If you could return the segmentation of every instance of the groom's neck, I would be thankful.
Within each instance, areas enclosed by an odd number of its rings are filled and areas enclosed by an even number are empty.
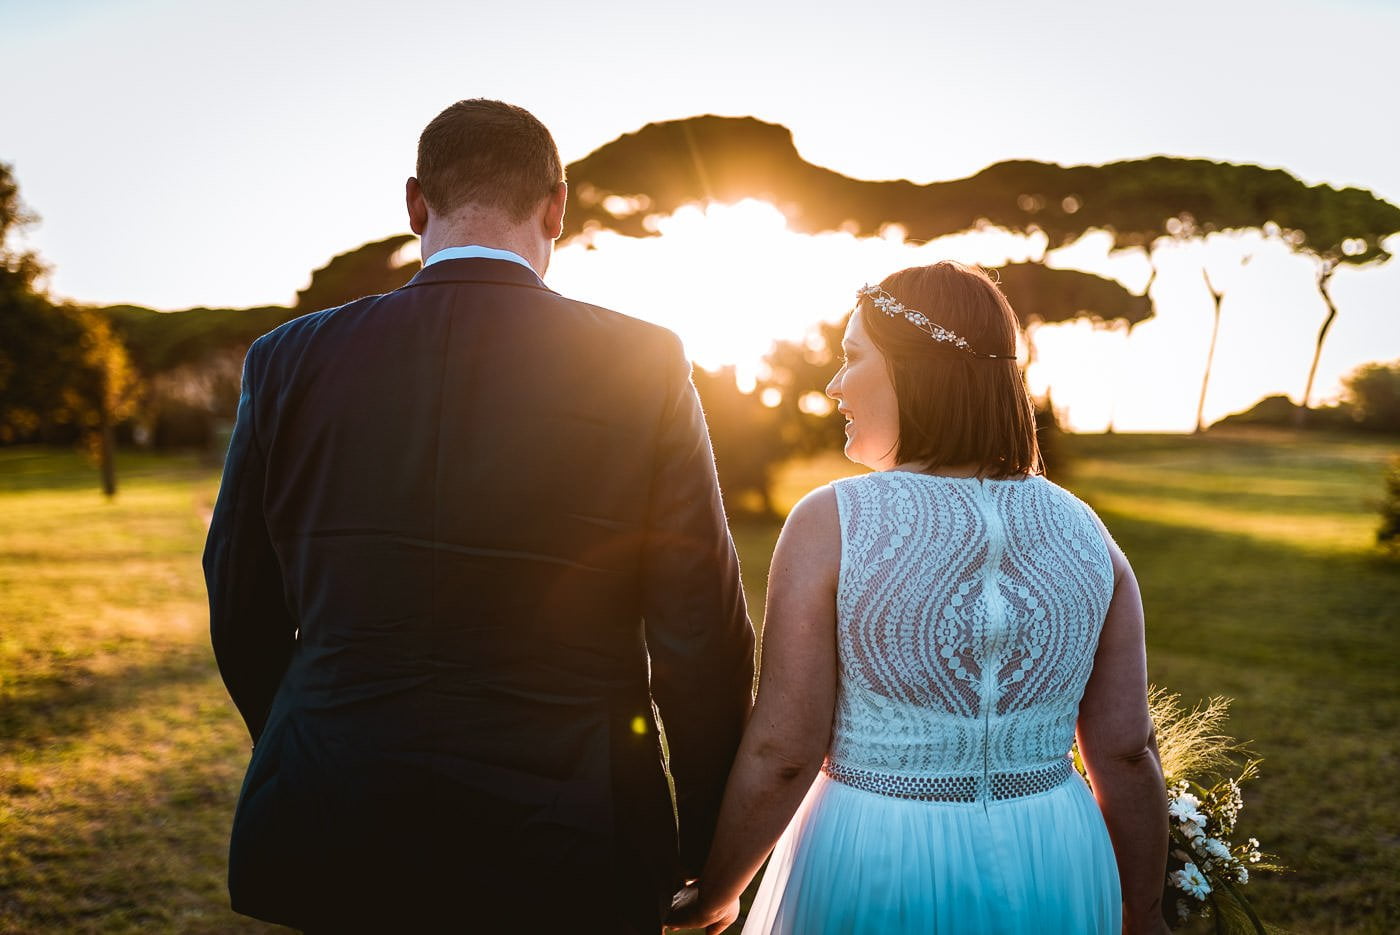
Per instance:
[[[514,221],[502,213],[469,205],[458,211],[446,216],[431,215],[421,237],[421,252],[424,261],[440,250],[450,247],[475,245],[512,251],[525,259],[542,278],[549,263],[552,244],[537,232],[538,221],[532,216],[523,221]]]

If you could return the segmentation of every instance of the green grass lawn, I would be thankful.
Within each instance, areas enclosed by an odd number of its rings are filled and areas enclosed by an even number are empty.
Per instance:
[[[218,469],[192,458],[122,455],[120,495],[109,504],[97,492],[95,470],[76,455],[0,448],[0,931],[200,932],[283,931],[229,913],[223,877],[227,830],[247,753],[247,736],[213,669],[199,558]],[[1068,438],[1073,471],[1060,479],[1098,508],[1138,570],[1148,610],[1152,679],[1192,699],[1220,693],[1236,698],[1231,728],[1264,758],[1262,777],[1247,788],[1242,825],[1294,870],[1284,878],[1256,878],[1249,891],[1269,919],[1296,932],[1387,932],[1400,928],[1400,744],[1395,740],[1400,701],[1396,677],[1400,640],[1400,565],[1371,546],[1387,446],[1371,441],[1274,435]],[[756,620],[777,525],[744,520],[734,529]],[[777,501],[786,507],[810,487],[854,468],[835,458],[793,466],[780,480]]]
[[[77,455],[0,448],[0,932],[249,932],[277,930],[228,911],[223,869],[231,811],[246,762],[248,739],[213,666],[199,558],[207,517],[217,485],[217,468],[189,458],[122,456],[120,494],[109,504],[97,490],[95,470]]]

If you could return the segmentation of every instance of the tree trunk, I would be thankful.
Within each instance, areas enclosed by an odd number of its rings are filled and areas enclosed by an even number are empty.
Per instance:
[[[1223,299],[1223,291],[1217,292],[1211,282],[1208,272],[1203,269],[1202,273],[1207,287],[1214,301],[1214,319],[1205,370],[1197,409],[1194,433],[1199,434],[1205,431],[1203,414],[1208,388],[1213,366],[1213,359],[1216,348],[1221,316],[1221,310]]]
[[[1155,262],[1151,246],[1142,247],[1145,256],[1149,264],[1150,272],[1149,278],[1143,288],[1143,295],[1148,296],[1158,274],[1158,269]],[[1109,420],[1104,433],[1112,436],[1116,430],[1116,407],[1119,394],[1115,392],[1111,400]],[[1126,328],[1125,343],[1130,345],[1132,332],[1137,322],[1128,322]]]
[[[1295,425],[1300,428],[1305,426],[1310,405],[1313,386],[1325,337],[1337,315],[1337,309],[1330,295],[1330,279],[1336,267],[1334,262],[1324,261],[1318,276],[1318,288],[1328,309],[1328,313],[1319,331],[1300,407],[1295,414]]]
[[[117,485],[115,469],[115,431],[105,407],[101,414],[99,444],[99,455],[103,489],[106,496],[110,498],[115,496],[117,489]]]

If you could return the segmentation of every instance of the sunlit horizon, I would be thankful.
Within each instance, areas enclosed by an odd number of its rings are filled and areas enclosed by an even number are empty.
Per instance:
[[[852,308],[856,288],[902,268],[949,259],[992,266],[1041,258],[1045,238],[993,230],[964,233],[921,244],[907,243],[898,227],[873,238],[838,232],[809,235],[792,232],[777,207],[747,198],[735,204],[692,205],[655,220],[656,237],[635,239],[604,230],[558,249],[546,280],[565,294],[669,327],[681,337],[691,358],[709,371],[733,365],[740,387],[748,391],[763,374],[762,358],[778,340],[801,342],[821,323],[838,321]],[[1308,259],[1292,253],[1278,240],[1250,233],[1158,247],[1152,292],[1158,316],[1130,330],[1080,320],[1031,327],[1036,358],[1026,372],[1033,394],[1050,396],[1064,425],[1072,431],[1187,432],[1193,430],[1210,334],[1212,306],[1201,271],[1203,264],[1225,296],[1215,364],[1204,412],[1208,424],[1276,393],[1300,398],[1323,309]],[[1314,405],[1337,398],[1341,376],[1363,362],[1400,358],[1400,337],[1385,322],[1384,289],[1394,294],[1395,271],[1379,268],[1339,271],[1334,289],[1341,311],[1325,346],[1314,393]],[[1051,266],[1080,269],[1117,280],[1134,293],[1146,287],[1152,269],[1140,250],[1110,254],[1107,235],[1093,233],[1045,258]]]
[[[691,359],[709,371],[733,366],[738,387],[749,393],[766,373],[763,359],[779,341],[806,342],[821,324],[842,320],[854,303],[856,289],[899,269],[949,259],[992,267],[1037,260],[1110,278],[1139,295],[1148,284],[1152,269],[1141,250],[1111,252],[1111,237],[1097,230],[1046,256],[1044,235],[1021,235],[993,228],[911,244],[896,224],[869,238],[838,230],[812,235],[793,232],[776,206],[751,197],[734,204],[685,205],[673,214],[648,219],[657,236],[639,239],[600,229],[557,248],[545,281],[558,292],[662,325],[679,334]],[[1314,262],[1255,230],[1158,245],[1151,291],[1158,315],[1131,329],[1083,320],[1031,326],[1034,358],[1027,369],[1027,382],[1036,398],[1050,398],[1063,427],[1076,432],[1189,432],[1194,429],[1210,334],[1212,305],[1201,270],[1225,293],[1215,364],[1204,410],[1206,425],[1279,393],[1298,401],[1325,309],[1316,289]],[[1343,375],[1365,362],[1400,360],[1400,334],[1387,303],[1400,293],[1400,264],[1392,261],[1362,269],[1342,267],[1333,278],[1339,314],[1324,346],[1313,395],[1314,406],[1339,400]],[[418,258],[419,244],[415,238],[398,255],[404,261]],[[1400,235],[1388,247],[1400,253]]]

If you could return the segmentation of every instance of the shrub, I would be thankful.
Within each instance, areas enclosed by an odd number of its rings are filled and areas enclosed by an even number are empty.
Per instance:
[[[1400,455],[1391,459],[1384,479],[1385,491],[1380,507],[1381,524],[1377,534],[1378,543],[1394,552],[1400,552]]]
[[[1343,378],[1346,399],[1352,409],[1352,415],[1359,427],[1373,431],[1388,432],[1400,432],[1400,360],[1387,363],[1368,363],[1356,368]]]

